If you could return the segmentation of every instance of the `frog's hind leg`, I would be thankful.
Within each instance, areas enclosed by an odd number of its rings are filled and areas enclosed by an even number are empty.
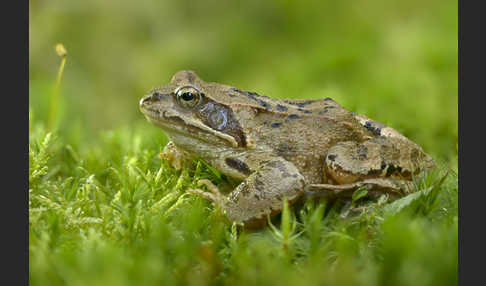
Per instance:
[[[331,182],[335,184],[349,184],[368,179],[381,178],[386,179],[390,178],[410,181],[413,176],[435,165],[432,158],[428,155],[417,145],[413,142],[394,137],[388,137],[381,136],[362,142],[347,141],[338,143],[329,149],[326,155],[324,167],[326,179],[325,182]]]
[[[327,197],[331,199],[341,198],[346,199],[351,199],[354,192],[361,188],[366,188],[368,192],[367,197],[377,198],[384,194],[388,194],[390,202],[391,201],[398,199],[412,192],[414,186],[412,181],[375,178],[373,179],[368,179],[354,183],[338,185],[326,184],[312,184],[308,185],[304,188],[305,192],[304,195],[311,198],[316,197]]]
[[[303,194],[305,182],[304,178],[292,163],[281,158],[269,158],[259,169],[252,173],[231,192],[226,196],[219,192],[216,186],[206,180],[202,180],[198,183],[205,185],[211,192],[205,192],[198,189],[189,189],[188,192],[198,195],[210,200],[222,210],[230,221],[237,222],[243,222],[246,227],[258,226],[265,222],[268,215],[274,215],[282,211],[284,199],[290,202],[296,201]]]

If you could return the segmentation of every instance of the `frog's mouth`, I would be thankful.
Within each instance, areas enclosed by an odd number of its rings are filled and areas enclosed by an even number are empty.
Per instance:
[[[234,148],[238,147],[238,143],[232,136],[213,129],[205,125],[201,124],[195,125],[195,121],[188,122],[183,118],[174,113],[169,110],[162,110],[152,109],[145,106],[141,106],[140,109],[147,119],[148,121],[164,130],[169,136],[174,133],[199,140],[214,144],[221,143],[221,139],[229,144]]]
[[[192,125],[186,124],[185,122],[181,117],[173,115],[166,115],[167,111],[162,111],[143,108],[143,112],[148,121],[155,125],[156,125],[163,129],[168,131],[172,130],[176,131],[180,131],[185,134],[193,134],[193,132],[206,132],[199,127]]]

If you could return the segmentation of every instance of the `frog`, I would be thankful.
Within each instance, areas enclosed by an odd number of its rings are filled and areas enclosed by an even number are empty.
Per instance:
[[[168,161],[171,166],[179,170],[196,158],[203,160],[223,174],[237,182],[236,186],[228,192],[224,192],[207,179],[200,180],[197,188],[189,188],[186,192],[208,199],[225,214],[229,221],[251,227],[260,225],[281,212],[286,201],[291,205],[304,197],[317,196],[350,200],[356,191],[365,189],[367,198],[376,198],[386,195],[390,202],[414,192],[413,177],[436,166],[435,160],[418,145],[393,128],[367,117],[348,110],[329,97],[317,99],[289,99],[273,98],[225,84],[203,81],[193,70],[183,70],[176,73],[167,84],[149,90],[139,101],[139,109],[149,122],[161,128],[170,139],[160,156]]]

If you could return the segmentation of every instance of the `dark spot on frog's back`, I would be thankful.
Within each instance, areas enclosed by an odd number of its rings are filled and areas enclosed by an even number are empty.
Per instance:
[[[287,116],[289,117],[287,118],[292,119],[297,119],[301,117],[297,114],[291,114]]]
[[[321,115],[328,112],[329,109],[335,108],[335,106],[334,106],[330,105],[332,106],[327,106],[322,109],[319,113]]]
[[[298,108],[298,111],[308,114],[312,113],[310,110],[302,109],[303,108]]]
[[[248,91],[247,93],[252,96],[254,96],[259,97],[260,95],[258,93],[254,92],[250,92]]]
[[[262,100],[258,99],[256,99],[256,100],[260,106],[264,107],[267,111],[268,110],[270,109],[270,105],[266,102]]]
[[[229,93],[227,93],[227,96],[231,97],[235,97],[236,95]]]
[[[374,135],[379,136],[381,135],[381,130],[387,126],[378,122],[372,121],[366,121],[364,125],[365,128],[374,134]]]
[[[250,170],[248,166],[242,161],[236,158],[226,158],[225,161],[226,164],[230,167],[237,170],[243,174],[248,175],[250,174]]]
[[[276,123],[272,123],[271,126],[272,128],[276,128],[280,127],[282,123],[278,122],[274,122]]]
[[[264,107],[267,111],[270,109],[271,105],[260,98],[267,98],[269,97],[259,95],[255,92],[242,91],[242,90],[236,88],[232,88],[230,89],[241,94],[247,97],[252,100],[256,101],[260,106]]]
[[[283,101],[289,104],[297,106],[301,108],[305,107],[305,106],[313,103],[317,101],[315,100],[308,100],[301,102],[292,101],[288,100],[285,100]]]
[[[326,157],[331,161],[335,161],[335,160],[337,156],[338,155],[331,154]]]
[[[288,110],[288,108],[282,105],[278,104],[277,105],[276,107],[278,111],[280,111],[284,112]]]
[[[254,96],[252,92],[249,92],[243,91],[237,88],[231,87],[230,89],[235,92],[240,93],[242,95],[244,95],[251,98],[254,98]]]

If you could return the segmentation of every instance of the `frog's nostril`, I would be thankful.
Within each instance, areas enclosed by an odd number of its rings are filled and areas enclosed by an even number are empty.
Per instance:
[[[152,99],[155,100],[160,100],[162,98],[162,94],[159,92],[154,92],[151,96]]]
[[[141,99],[139,103],[141,107],[144,103],[151,102],[157,101],[161,99],[162,99],[162,94],[158,92],[154,92],[154,93],[145,97]]]

